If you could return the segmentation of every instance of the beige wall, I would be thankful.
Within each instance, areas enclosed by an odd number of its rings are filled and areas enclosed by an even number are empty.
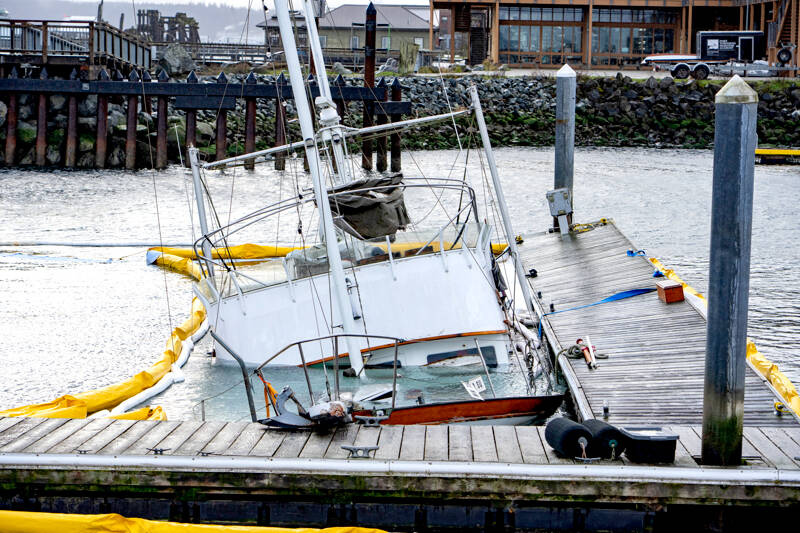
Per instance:
[[[409,31],[397,30],[392,30],[390,35],[386,30],[378,29],[376,39],[376,48],[383,48],[382,43],[382,38],[387,37],[391,37],[390,45],[391,49],[398,49],[401,42],[408,42],[413,44],[415,38],[422,39],[422,48],[429,48],[428,37],[428,30]],[[322,28],[319,32],[321,37],[326,35],[327,39],[326,47],[333,48],[350,48],[350,38],[357,35],[359,38],[358,48],[363,48],[364,44],[364,30],[361,28],[353,29],[353,31],[342,29],[330,29]]]

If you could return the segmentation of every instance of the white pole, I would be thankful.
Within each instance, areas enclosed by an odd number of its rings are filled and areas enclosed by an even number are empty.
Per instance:
[[[530,290],[523,266],[516,246],[515,238],[502,187],[499,177],[479,97],[477,87],[473,85],[470,89],[471,98],[482,141],[483,146],[497,198],[506,237],[511,254],[514,261],[516,275],[525,301],[526,308],[532,315],[536,314],[532,301]]]
[[[194,193],[197,206],[198,217],[201,231],[204,236],[208,235],[208,227],[205,208],[202,182],[200,176],[199,170],[198,151],[196,147],[190,146],[188,149],[188,155],[192,172]],[[205,261],[210,279],[214,277],[213,264],[211,258],[211,243],[205,238],[202,245],[203,254],[206,258]]]
[[[310,110],[305,91],[304,80],[300,66],[288,8],[285,0],[277,0],[275,4],[278,22],[292,88],[311,176],[320,214],[321,226],[324,235],[333,286],[332,295],[339,313],[344,335],[357,333],[350,303],[347,292],[343,267],[335,231],[326,188],[321,176],[319,155],[315,141],[315,134]],[[364,377],[363,362],[360,351],[360,344],[355,337],[345,337],[351,366],[358,376]]]

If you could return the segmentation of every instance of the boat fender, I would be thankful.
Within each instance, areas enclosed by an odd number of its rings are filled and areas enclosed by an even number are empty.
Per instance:
[[[592,443],[590,451],[590,455],[605,458],[618,458],[622,453],[626,446],[626,439],[622,433],[614,426],[603,421],[595,419],[591,419],[583,421],[583,425],[592,433]]]
[[[557,452],[563,456],[572,458],[581,457],[585,458],[592,445],[592,435],[588,428],[579,423],[567,418],[563,417],[550,420],[545,429],[545,439],[550,446]]]

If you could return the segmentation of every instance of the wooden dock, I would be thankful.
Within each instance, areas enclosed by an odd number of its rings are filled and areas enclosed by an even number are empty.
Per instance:
[[[653,288],[660,278],[654,278],[652,264],[642,255],[628,256],[627,250],[638,250],[613,223],[563,238],[558,233],[544,233],[526,238],[519,251],[526,269],[536,268],[538,276],[530,279],[534,295],[544,313],[550,313],[551,302],[556,313],[544,316],[543,330],[555,353],[574,344],[577,340],[590,338],[597,351],[609,357],[598,361],[598,369],[590,370],[582,359],[559,358],[559,365],[565,374],[579,415],[582,419],[602,418],[604,401],[609,405],[609,422],[618,425],[674,425],[689,426],[702,424],[706,329],[706,318],[687,301],[669,304],[662,303],[654,292],[580,309],[572,309],[597,302],[615,294],[632,289]],[[745,426],[798,427],[797,419],[790,414],[775,416],[774,403],[780,400],[766,380],[748,365],[745,389]]]
[[[558,456],[544,441],[544,428],[501,426],[387,426],[379,428],[349,425],[328,433],[268,429],[257,423],[237,422],[85,420],[0,418],[0,508],[84,513],[117,512],[124,515],[185,521],[224,520],[272,525],[317,526],[348,524],[419,531],[447,526],[491,531],[541,528],[612,529],[622,519],[635,530],[690,515],[697,520],[698,504],[714,503],[729,506],[755,506],[748,511],[760,516],[766,502],[772,517],[798,511],[800,496],[800,428],[747,427],[745,433],[747,465],[736,469],[702,469],[695,461],[700,452],[699,427],[672,427],[680,436],[674,465],[634,465],[624,458],[589,464]],[[373,459],[350,459],[342,445],[377,446]]]

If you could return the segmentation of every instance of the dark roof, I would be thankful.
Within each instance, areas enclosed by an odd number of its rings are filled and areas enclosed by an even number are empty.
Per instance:
[[[403,30],[427,30],[429,26],[428,18],[429,8],[423,5],[375,5],[377,12],[377,25],[389,25],[392,29]],[[363,25],[365,21],[366,6],[359,4],[345,4],[328,11],[320,20],[319,25],[321,29],[350,28],[355,24]],[[267,22],[268,27],[277,27],[277,20],[274,14]],[[298,27],[305,27],[305,22],[303,16],[297,16],[295,22]],[[263,28],[265,24],[262,22],[256,25]]]

